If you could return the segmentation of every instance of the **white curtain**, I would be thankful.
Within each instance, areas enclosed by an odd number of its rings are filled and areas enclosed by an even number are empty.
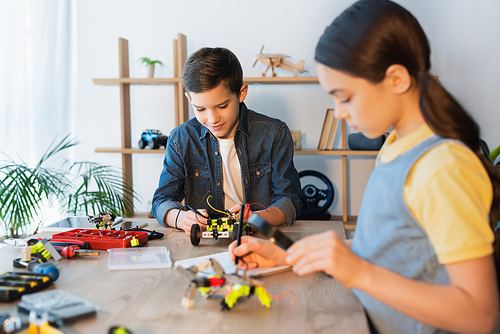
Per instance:
[[[0,0],[0,151],[6,153],[17,161],[19,157],[29,163],[36,163],[56,136],[61,140],[66,134],[75,132],[76,112],[76,5],[75,0]],[[65,156],[73,160],[74,151],[70,151]]]

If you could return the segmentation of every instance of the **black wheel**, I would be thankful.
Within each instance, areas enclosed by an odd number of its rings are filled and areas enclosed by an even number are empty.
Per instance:
[[[138,143],[140,149],[144,149],[145,148],[147,144],[145,140],[142,138],[141,138]]]
[[[201,230],[199,225],[197,224],[193,224],[191,227],[190,237],[192,245],[195,246],[199,245],[201,237]]]
[[[155,149],[157,145],[156,143],[156,141],[157,143],[156,138],[152,138],[148,143],[148,145],[147,143],[148,148],[153,149]]]

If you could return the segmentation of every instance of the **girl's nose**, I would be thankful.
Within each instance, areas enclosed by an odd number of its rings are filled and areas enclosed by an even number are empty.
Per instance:
[[[338,119],[345,119],[349,118],[349,114],[345,108],[339,103],[337,103],[334,116]]]

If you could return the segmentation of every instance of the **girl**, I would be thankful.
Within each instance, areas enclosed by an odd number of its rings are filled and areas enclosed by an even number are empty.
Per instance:
[[[376,166],[367,184],[359,213],[356,232],[351,245],[332,232],[310,236],[295,243],[285,252],[270,242],[247,237],[238,248],[234,243],[229,246],[230,256],[241,256],[249,268],[287,264],[292,265],[294,272],[300,275],[323,271],[353,290],[365,308],[372,330],[381,333],[443,333],[448,332],[489,333],[496,327],[499,311],[493,245],[495,235],[489,223],[496,225],[500,197],[499,174],[480,154],[479,129],[476,123],[430,73],[430,49],[426,36],[416,19],[400,5],[387,0],[363,0],[355,3],[334,20],[322,36],[316,48],[317,71],[321,85],[336,101],[336,118],[346,119],[350,126],[373,139],[394,128],[377,157]]]

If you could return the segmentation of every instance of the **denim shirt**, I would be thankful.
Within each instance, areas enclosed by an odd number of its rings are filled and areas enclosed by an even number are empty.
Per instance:
[[[285,214],[287,226],[292,224],[301,206],[300,194],[301,190],[298,173],[294,166],[293,159],[294,152],[291,134],[285,123],[247,109],[245,103],[240,103],[239,123],[234,136],[235,147],[241,168],[243,190],[246,203],[259,203],[267,207],[277,207]],[[214,135],[194,118],[172,130],[168,139],[163,167],[158,187],[153,197],[152,213],[159,222],[167,227],[164,219],[169,210],[182,207],[180,203],[185,198],[185,204],[198,209],[207,209],[210,218],[221,216],[207,204],[207,199],[211,194],[210,203],[215,209],[221,210],[225,209],[223,186],[223,165],[218,142]],[[251,210],[262,210],[262,206],[253,204]]]

